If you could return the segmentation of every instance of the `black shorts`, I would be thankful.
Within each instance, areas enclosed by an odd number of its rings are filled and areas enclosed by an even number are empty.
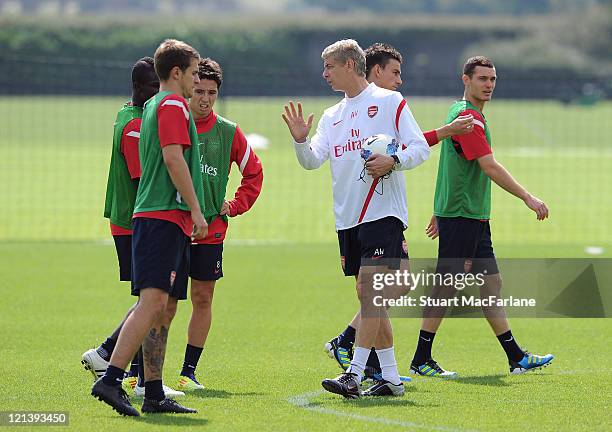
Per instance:
[[[132,295],[139,295],[142,288],[159,288],[176,298],[182,300],[187,298],[187,288],[190,254],[190,238],[184,234],[180,227],[174,223],[165,220],[146,218],[135,218],[132,242],[132,272],[133,278]]]
[[[191,250],[190,267],[189,276],[194,279],[202,281],[215,281],[223,277],[222,263],[223,243],[219,244],[191,244]]]
[[[462,272],[481,273],[485,272],[490,275],[499,273],[492,245],[489,221],[459,217],[437,217],[439,234],[438,267],[439,272],[442,265],[453,267],[455,271]],[[474,264],[466,266],[466,260],[470,260]]]
[[[113,235],[119,266],[119,281],[131,281],[132,267],[132,235]]]
[[[338,237],[342,268],[345,276],[357,276],[362,263],[362,259],[373,260],[382,258],[394,261],[399,269],[400,259],[408,259],[407,245],[403,233],[404,227],[402,221],[395,217],[391,216],[371,222],[367,222],[345,230],[338,230]]]

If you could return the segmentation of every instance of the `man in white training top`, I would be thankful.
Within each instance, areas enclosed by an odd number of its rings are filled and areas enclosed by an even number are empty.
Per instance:
[[[335,218],[341,250],[358,248],[362,260],[357,283],[357,295],[360,300],[363,314],[356,336],[354,356],[347,371],[334,379],[327,379],[322,382],[324,389],[348,398],[361,397],[360,385],[371,347],[375,347],[382,370],[382,378],[362,395],[367,396],[404,395],[404,387],[400,380],[394,353],[392,329],[385,308],[378,308],[372,313],[371,295],[371,272],[388,272],[388,262],[401,263],[400,267],[393,263],[392,268],[407,267],[407,254],[403,242],[403,232],[408,223],[405,180],[401,170],[413,169],[429,158],[429,146],[400,93],[380,88],[367,82],[365,75],[365,53],[354,40],[341,40],[327,47],[322,54],[324,65],[323,77],[334,91],[342,91],[346,95],[339,103],[326,110],[319,122],[314,136],[309,141],[308,137],[313,121],[312,113],[304,120],[301,104],[285,106],[283,117],[293,138],[298,161],[306,169],[317,169],[329,158],[331,168]],[[365,165],[361,157],[361,148],[366,139],[377,134],[384,134],[395,138],[399,145],[397,153],[392,156],[376,154],[370,156]]]

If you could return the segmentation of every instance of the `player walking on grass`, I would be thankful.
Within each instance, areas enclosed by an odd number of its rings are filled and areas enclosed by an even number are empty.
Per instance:
[[[496,83],[496,70],[491,60],[480,56],[469,58],[463,68],[462,80],[465,87],[463,100],[455,102],[450,108],[447,121],[451,121],[459,115],[471,114],[474,118],[474,130],[469,134],[447,138],[442,144],[434,202],[434,215],[427,229],[428,236],[435,238],[439,235],[438,272],[445,273],[443,260],[455,260],[458,268],[450,269],[456,272],[486,273],[481,295],[500,295],[502,283],[492,246],[489,222],[491,205],[491,180],[511,194],[523,200],[527,207],[535,212],[539,221],[548,218],[548,210],[544,202],[532,195],[516,181],[508,171],[494,159],[491,148],[491,136],[483,111],[485,104],[491,99]],[[507,356],[511,373],[521,373],[548,365],[555,358],[550,354],[543,356],[530,354],[519,347],[512,333],[503,309],[483,308],[484,314]],[[433,359],[431,351],[434,338],[443,318],[443,311],[426,310],[410,372],[419,375],[449,377],[457,374],[443,370]],[[433,297],[444,296],[439,288],[434,288]]]
[[[199,81],[189,102],[189,106],[194,118],[198,135],[201,168],[204,192],[204,216],[208,224],[208,233],[206,238],[195,241],[191,246],[191,261],[190,268],[192,313],[188,329],[188,336],[183,365],[177,387],[182,390],[194,390],[203,388],[194,375],[211,326],[213,294],[216,282],[223,276],[222,263],[223,244],[228,226],[228,217],[234,217],[245,213],[252,207],[259,195],[263,181],[263,170],[257,155],[253,152],[240,128],[234,123],[216,114],[213,110],[223,79],[221,67],[213,59],[201,59],[199,65]],[[242,181],[231,201],[224,200],[232,162],[236,164],[242,176]]]
[[[407,209],[404,177],[400,170],[415,168],[429,158],[429,148],[402,95],[368,83],[365,77],[366,67],[365,53],[354,40],[341,40],[327,47],[322,54],[324,65],[323,77],[334,90],[346,93],[343,100],[325,111],[312,138],[308,139],[313,119],[312,113],[306,121],[303,116],[301,104],[286,106],[283,117],[293,138],[298,161],[305,169],[317,169],[329,158],[331,167],[336,225],[342,256],[357,256],[358,262],[346,263],[346,267],[356,268],[357,280],[357,294],[363,307],[369,307],[366,294],[368,290],[363,263],[383,258],[406,263],[407,254],[403,247],[403,231],[407,225]],[[404,389],[399,376],[394,351],[391,325],[385,310],[378,309],[370,316],[361,318],[357,329],[354,356],[346,372],[335,379],[326,379],[321,383],[326,390],[352,399],[361,396],[360,385],[371,348],[375,347],[382,371],[381,376],[363,395],[403,395]],[[360,154],[361,145],[368,137],[381,133],[396,137],[405,147],[394,156],[372,155],[365,164],[368,175],[359,181],[364,166]],[[384,181],[384,193],[375,193],[377,185]],[[375,271],[388,271],[384,266],[376,266]]]
[[[401,73],[402,56],[395,48],[387,44],[377,43],[372,45],[365,50],[366,60],[366,75],[367,81],[381,88],[394,91],[402,84]],[[352,358],[356,332],[360,319],[360,314],[358,311],[345,330],[326,344],[325,349],[331,357],[335,359],[341,368],[345,370],[349,367]],[[449,136],[465,134],[470,131],[473,126],[473,118],[470,114],[458,117],[449,123],[439,128],[423,133],[427,142],[431,147]],[[359,251],[355,249],[356,256],[345,256],[352,251],[343,251],[341,242],[341,262],[345,275],[357,277],[360,261]],[[372,348],[366,367],[365,377],[379,378],[381,373],[379,361],[374,348]]]
[[[146,413],[166,412],[193,413],[197,411],[182,406],[164,395],[161,379],[168,331],[172,315],[163,311],[176,311],[177,300],[186,298],[189,263],[190,236],[199,239],[206,237],[207,224],[202,213],[203,193],[196,128],[185,99],[192,96],[194,85],[199,82],[198,71],[199,54],[186,43],[174,40],[166,40],[157,49],[154,57],[155,69],[160,81],[160,92],[146,103],[143,114],[139,150],[142,172],[135,203],[132,251],[134,288],[140,295],[138,303],[123,325],[105,374],[93,386],[92,395],[105,402],[122,415],[139,416],[121,387],[125,367],[148,335],[151,339],[160,342],[151,346],[143,345],[145,362],[150,358],[149,373],[145,384],[146,390],[142,411]]]
[[[134,64],[132,71],[132,100],[124,105],[117,115],[114,127],[113,146],[107,186],[104,216],[110,219],[110,229],[115,243],[119,266],[121,281],[132,281],[132,218],[138,185],[141,173],[138,148],[144,103],[159,91],[159,80],[155,72],[153,58],[144,57]],[[116,329],[99,347],[86,351],[82,356],[81,362],[87,370],[91,371],[95,379],[100,378],[106,370],[123,324],[136,305],[134,305]],[[144,368],[141,348],[132,362],[130,370],[124,382],[129,388],[134,389],[137,395],[144,396]],[[170,397],[185,395],[164,385],[164,393]]]

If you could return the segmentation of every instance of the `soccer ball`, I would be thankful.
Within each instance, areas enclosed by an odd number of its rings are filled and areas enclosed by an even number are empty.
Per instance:
[[[390,136],[383,134],[378,134],[370,137],[365,140],[362,146],[361,153],[362,158],[367,161],[372,154],[381,154],[390,156],[396,154],[399,147],[399,145],[396,139]]]

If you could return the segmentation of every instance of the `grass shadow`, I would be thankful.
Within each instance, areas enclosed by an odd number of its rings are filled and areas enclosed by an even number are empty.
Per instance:
[[[418,405],[415,401],[406,399],[389,396],[390,397],[371,397],[361,398],[354,400],[345,400],[344,403],[361,408],[376,407],[382,406],[397,407],[397,408],[404,407],[413,407]]]
[[[439,404],[424,404],[411,400],[388,396],[390,397],[371,397],[355,399],[343,399],[338,401],[334,400],[331,404],[325,402],[330,402],[330,400],[324,401],[313,401],[301,407],[308,409],[339,409],[347,407],[368,408],[374,408],[384,406],[399,408],[409,407],[416,408],[432,408],[439,407]]]
[[[191,396],[201,398],[209,398],[228,399],[234,396],[265,396],[265,393],[253,392],[230,392],[223,390],[205,388],[205,389],[198,390],[188,393],[188,396]]]
[[[136,418],[135,421],[142,423],[158,425],[177,426],[204,426],[208,424],[210,420],[203,418],[198,418],[198,414],[145,414],[140,417]]]
[[[512,383],[509,383],[503,380],[509,376],[505,374],[497,374],[493,375],[479,376],[462,377],[460,376],[448,381],[462,384],[475,385],[487,386],[500,387],[509,387],[513,385]]]

